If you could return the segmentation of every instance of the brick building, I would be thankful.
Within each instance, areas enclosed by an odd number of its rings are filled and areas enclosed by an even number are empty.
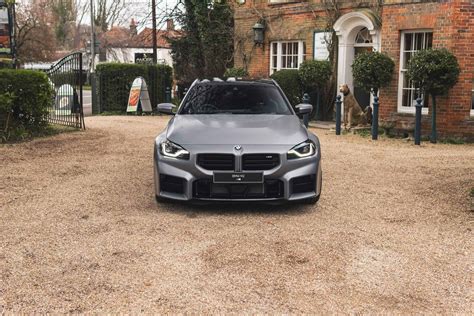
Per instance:
[[[390,86],[380,90],[380,114],[383,121],[393,123],[397,129],[413,129],[415,99],[418,97],[416,91],[405,78],[405,72],[408,59],[419,49],[444,47],[455,53],[461,68],[461,72],[458,83],[450,91],[448,95],[437,98],[438,120],[438,131],[445,136],[458,136],[474,139],[474,2],[470,0],[385,0],[379,1],[361,0],[239,0],[240,5],[235,7],[235,66],[246,68],[252,76],[267,77],[277,70],[297,68],[306,59],[327,59],[330,53],[337,55],[337,84],[347,83],[363,108],[370,104],[370,95],[354,87],[351,66],[355,55],[364,50],[375,50],[385,52],[394,60],[396,67]],[[263,22],[265,29],[263,45],[255,45],[253,38],[253,26],[258,22]],[[430,102],[425,102],[423,112],[423,133],[428,133],[430,124]]]

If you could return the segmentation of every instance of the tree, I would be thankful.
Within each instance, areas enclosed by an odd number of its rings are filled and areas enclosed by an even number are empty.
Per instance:
[[[457,83],[460,71],[459,65],[455,56],[446,49],[432,49],[428,50],[422,50],[415,53],[409,61],[407,69],[407,77],[414,83],[415,88],[419,89],[424,93],[431,95],[432,101],[432,133],[430,141],[433,143],[437,143],[436,116],[436,96],[445,94]]]
[[[363,52],[356,57],[352,66],[354,83],[357,86],[368,92],[372,92],[376,95],[381,87],[388,86],[392,78],[395,64],[391,58],[385,54],[378,52]]]
[[[73,29],[72,26],[75,25],[76,16],[75,15],[76,11],[74,7],[74,2],[67,0],[57,0],[53,2],[52,1],[51,5],[54,16],[55,24],[55,33],[57,42],[65,47],[67,39],[72,38],[71,33],[73,33]]]
[[[233,11],[231,6],[227,0],[216,1],[204,0],[183,0],[183,6],[180,11],[176,13],[176,18],[178,22],[182,27],[183,35],[178,38],[170,38],[175,74],[179,81],[186,83],[192,82],[195,78],[218,77],[223,76],[226,69],[232,66],[233,62]]]
[[[16,47],[18,59],[23,63],[33,61],[49,61],[54,60],[54,53],[56,50],[56,44],[55,37],[50,26],[48,24],[47,10],[27,3],[17,3],[16,8],[16,18],[15,22],[16,36]]]

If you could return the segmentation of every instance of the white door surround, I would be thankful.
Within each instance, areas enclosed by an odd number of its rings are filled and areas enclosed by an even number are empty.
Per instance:
[[[371,10],[364,10],[362,11],[354,11],[341,16],[336,22],[333,27],[338,37],[338,71],[337,75],[338,81],[338,87],[342,84],[347,84],[352,92],[354,89],[352,71],[352,65],[354,57],[355,46],[362,46],[356,44],[356,38],[358,34],[362,29],[366,28],[372,37],[372,43],[363,45],[364,47],[372,46],[374,50],[379,51],[381,47],[380,24],[375,17],[376,16]]]

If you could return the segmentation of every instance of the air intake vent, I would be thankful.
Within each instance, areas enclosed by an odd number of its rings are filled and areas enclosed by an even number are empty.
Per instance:
[[[309,176],[305,176],[294,178],[291,181],[292,193],[294,194],[299,193],[303,193],[314,192],[316,188],[315,176],[313,175],[307,175]]]
[[[242,170],[269,170],[277,167],[280,163],[279,155],[275,154],[247,154],[243,156],[243,163]]]
[[[160,185],[161,191],[166,192],[181,194],[184,194],[185,179],[177,177],[161,174],[160,177]]]
[[[197,164],[201,167],[207,170],[216,170],[229,171],[233,171],[235,166],[235,160],[234,155],[230,154],[199,154],[197,160]]]

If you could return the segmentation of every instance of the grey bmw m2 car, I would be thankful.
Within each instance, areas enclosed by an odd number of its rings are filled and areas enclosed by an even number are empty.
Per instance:
[[[162,113],[173,115],[166,128],[155,140],[154,159],[154,174],[155,190],[157,201],[168,199],[187,201],[258,201],[272,202],[301,201],[314,203],[319,200],[322,185],[321,150],[318,137],[307,130],[300,120],[301,116],[311,112],[312,106],[308,104],[297,104],[295,112],[278,84],[274,80],[239,81],[232,78],[225,81],[219,79],[198,81],[194,82],[176,112],[173,104],[168,103],[158,104],[158,110]]]

